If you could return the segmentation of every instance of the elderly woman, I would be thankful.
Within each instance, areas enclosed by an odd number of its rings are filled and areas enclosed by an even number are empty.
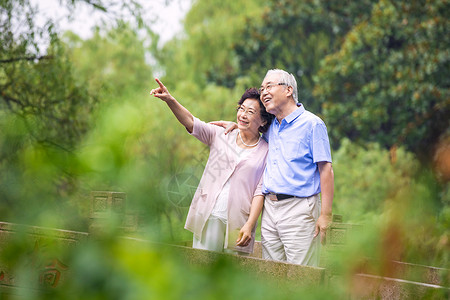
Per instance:
[[[235,253],[244,254],[253,252],[256,223],[262,209],[264,197],[261,191],[263,173],[265,168],[268,146],[265,140],[261,138],[260,132],[265,132],[271,123],[272,115],[268,114],[260,100],[259,91],[253,88],[246,91],[238,102],[237,117],[238,129],[225,136],[223,128],[206,123],[196,118],[173,97],[159,79],[155,79],[159,86],[150,93],[165,102],[179,121],[187,130],[192,135],[210,147],[210,154],[203,174],[191,204],[186,221],[185,228],[194,233],[193,242],[194,248],[216,251],[231,251]]]

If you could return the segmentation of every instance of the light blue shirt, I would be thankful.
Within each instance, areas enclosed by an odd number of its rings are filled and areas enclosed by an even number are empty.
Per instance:
[[[331,154],[329,141],[326,126],[320,118],[305,109],[303,105],[299,104],[299,107],[293,112],[282,120],[281,125],[275,117],[264,138],[269,142],[269,148],[266,168],[263,177],[263,185],[262,192],[265,194],[269,193],[286,194],[301,197],[308,197],[320,193],[320,177],[317,162],[331,162]]]

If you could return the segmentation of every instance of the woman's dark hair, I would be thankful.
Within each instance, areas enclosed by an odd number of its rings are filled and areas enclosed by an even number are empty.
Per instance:
[[[275,116],[267,112],[260,98],[260,94],[257,88],[248,88],[244,93],[238,103],[238,108],[247,99],[254,99],[258,100],[260,107],[260,112],[262,119],[267,122],[266,123],[265,125],[259,127],[259,131],[263,133],[267,131],[274,117]]]

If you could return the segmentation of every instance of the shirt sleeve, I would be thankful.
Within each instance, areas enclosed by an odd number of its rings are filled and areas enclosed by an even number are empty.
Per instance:
[[[262,191],[263,179],[263,175],[261,175],[261,177],[257,186],[254,193],[253,197],[260,195],[263,195]]]
[[[195,117],[194,118],[194,123],[193,130],[191,134],[191,135],[195,137],[206,145],[211,146],[215,138],[217,133],[220,131],[221,127],[209,124],[206,123]]]
[[[331,157],[331,153],[329,140],[326,127],[324,123],[320,122],[313,126],[311,140],[312,138],[312,148],[313,162],[315,163],[324,161],[328,162],[332,162]]]

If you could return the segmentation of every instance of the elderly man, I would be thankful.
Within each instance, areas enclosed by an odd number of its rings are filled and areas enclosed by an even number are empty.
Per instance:
[[[334,177],[331,162],[330,146],[326,127],[323,121],[318,117],[305,109],[303,105],[298,103],[297,84],[293,75],[281,70],[275,69],[267,72],[260,89],[261,99],[268,112],[274,114],[275,118],[265,136],[269,144],[269,150],[267,163],[263,178],[263,193],[266,194],[263,211],[261,229],[263,258],[305,265],[317,266],[319,262],[320,243],[317,237],[320,233],[321,242],[325,243],[326,231],[332,219],[332,205],[334,189]],[[321,193],[322,202],[318,194]]]
[[[269,149],[266,168],[263,177],[263,192],[265,196],[262,218],[261,231],[263,258],[268,259],[304,265],[317,266],[319,262],[320,243],[318,237],[320,233],[320,240],[325,243],[326,232],[332,218],[332,205],[334,189],[334,177],[331,162],[330,146],[326,127],[323,121],[318,117],[305,109],[303,105],[298,103],[297,84],[294,76],[283,70],[276,69],[268,71],[260,87],[261,99],[267,111],[276,117],[263,137],[269,142]],[[214,122],[218,125],[227,126],[227,122]],[[236,127],[228,125],[227,132]]]

